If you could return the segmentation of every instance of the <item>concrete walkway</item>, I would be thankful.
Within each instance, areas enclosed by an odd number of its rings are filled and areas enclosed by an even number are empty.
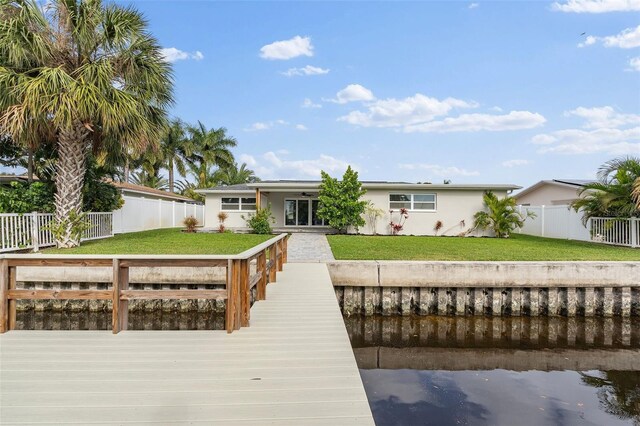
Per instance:
[[[335,260],[325,234],[315,233],[293,233],[288,241],[288,262],[325,262]]]
[[[251,308],[251,325],[229,335],[222,331],[126,331],[116,335],[99,331],[12,331],[0,336],[0,424],[163,424],[262,425],[375,425],[326,265],[317,263],[285,264],[276,282],[267,287],[267,301],[259,301]]]

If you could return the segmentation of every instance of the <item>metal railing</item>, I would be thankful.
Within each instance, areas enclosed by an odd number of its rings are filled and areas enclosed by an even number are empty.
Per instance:
[[[287,246],[288,234],[281,234],[238,255],[45,255],[11,254],[0,255],[0,334],[16,328],[16,304],[18,300],[112,300],[112,332],[117,333],[128,328],[128,302],[132,300],[160,299],[165,300],[204,299],[226,301],[225,328],[228,333],[250,325],[251,292],[255,286],[256,301],[266,299],[266,283],[276,281],[276,271],[282,271],[283,265],[287,260]],[[215,267],[226,268],[226,281],[224,290],[129,290],[129,270],[136,267]],[[61,267],[109,267],[113,269],[112,289],[103,290],[17,289],[17,267]]]
[[[56,241],[48,228],[55,216],[50,213],[43,213],[33,212],[24,214],[0,213],[0,253],[30,249],[37,252],[41,247],[54,246]],[[89,212],[86,217],[90,225],[88,229],[84,231],[81,241],[104,238],[113,236],[113,216],[111,212]]]
[[[592,241],[607,244],[627,246],[635,248],[640,247],[640,218],[591,218],[589,226]]]

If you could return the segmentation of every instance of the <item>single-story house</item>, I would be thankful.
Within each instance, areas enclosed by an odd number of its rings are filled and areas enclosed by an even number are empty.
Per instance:
[[[362,199],[371,201],[374,207],[383,210],[383,215],[373,224],[366,218],[367,224],[358,231],[365,234],[387,234],[392,233],[388,223],[392,220],[398,222],[400,208],[408,209],[409,216],[404,225],[403,234],[424,235],[436,235],[435,226],[438,221],[443,222],[438,235],[456,235],[473,227],[473,215],[484,208],[482,196],[485,191],[492,191],[501,198],[521,187],[508,184],[421,184],[401,182],[365,181],[361,183],[366,192]],[[331,231],[316,214],[319,207],[318,194],[320,181],[274,180],[246,184],[216,187],[197,191],[205,196],[205,228],[216,229],[219,225],[218,214],[223,210],[228,216],[224,224],[227,229],[241,230],[247,227],[245,218],[257,209],[269,205],[275,218],[274,230],[289,232],[316,230]]]
[[[551,180],[542,180],[531,186],[526,188],[514,195],[519,205],[528,206],[538,206],[543,205],[547,206],[554,205],[568,205],[579,197],[580,190],[587,184],[593,182],[593,180],[577,179],[555,179]]]

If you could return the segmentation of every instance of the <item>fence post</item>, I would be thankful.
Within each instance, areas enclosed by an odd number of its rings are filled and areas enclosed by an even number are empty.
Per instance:
[[[269,283],[272,283],[276,281],[277,261],[277,242],[276,242],[269,247],[270,268],[269,271]]]
[[[176,227],[176,204],[175,200],[172,200],[172,227]]]
[[[121,290],[125,290],[128,289],[129,276],[129,267],[121,267],[119,259],[113,259],[113,284],[112,307],[112,332],[115,334],[122,330],[126,330],[128,321],[128,301],[121,301]]]
[[[240,328],[240,279],[241,260],[228,260],[227,273],[227,290],[226,315],[226,327],[227,333],[229,333]]]
[[[545,235],[545,205],[541,205],[541,236],[544,237]]]
[[[249,327],[250,323],[250,296],[251,292],[250,285],[250,262],[247,260],[243,260],[239,261],[240,267],[240,327]]]
[[[635,248],[638,247],[639,243],[638,238],[640,233],[638,228],[639,226],[640,219],[636,218],[630,218],[631,224],[630,222],[631,234],[631,247]]]
[[[40,228],[39,230],[38,212],[35,211],[31,213],[31,239],[34,253],[39,251],[39,234]]]
[[[258,257],[257,262],[257,269],[260,274],[260,279],[257,285],[257,300],[266,300],[267,271],[266,250],[263,250]]]

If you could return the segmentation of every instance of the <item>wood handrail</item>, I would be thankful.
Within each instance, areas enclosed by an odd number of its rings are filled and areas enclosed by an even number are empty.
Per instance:
[[[256,288],[256,301],[266,299],[266,284],[276,281],[276,272],[282,270],[282,266],[287,260],[287,246],[288,234],[280,234],[239,254],[233,255],[46,255],[4,254],[0,255],[0,333],[15,329],[16,319],[16,301],[21,300],[57,300],[68,299],[91,300],[112,300],[113,310],[112,332],[116,333],[127,329],[128,311],[128,302],[132,300],[167,299],[201,299],[226,300],[226,329],[228,333],[250,324],[251,289]],[[227,270],[226,288],[222,290],[129,290],[129,270],[136,267],[223,267]],[[57,289],[37,290],[16,288],[17,268],[22,266],[41,267],[61,266],[66,267],[113,267],[112,289],[108,290],[69,290]],[[251,275],[251,264],[255,262],[255,273]]]

